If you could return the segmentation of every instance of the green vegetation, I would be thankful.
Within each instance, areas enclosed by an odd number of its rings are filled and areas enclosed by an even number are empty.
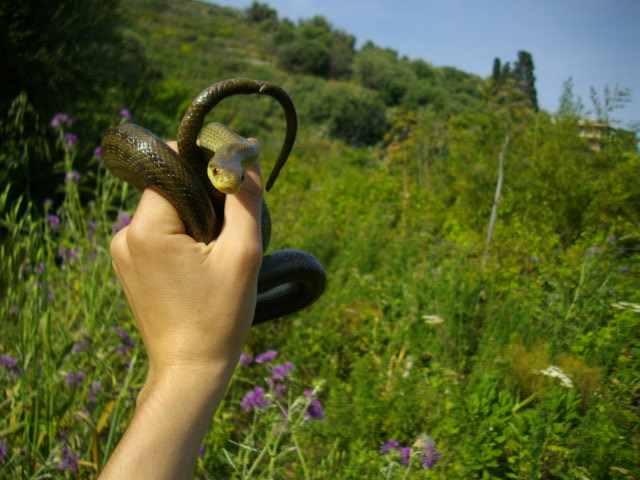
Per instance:
[[[140,63],[110,64],[113,76],[98,84],[107,97],[100,99],[79,89],[76,102],[72,96],[37,97],[46,80],[33,74],[34,86],[14,79],[1,104],[0,279],[0,478],[93,478],[109,456],[132,415],[136,396],[145,378],[145,355],[123,293],[113,277],[108,249],[113,232],[127,223],[140,195],[107,173],[94,149],[104,128],[132,114],[135,122],[167,138],[173,137],[183,110],[201,89],[222,78],[244,76],[276,81],[290,92],[300,112],[301,132],[293,154],[268,199],[274,223],[272,249],[301,248],[319,257],[329,274],[328,291],[309,311],[252,330],[245,350],[247,354],[206,437],[196,472],[196,478],[245,478],[630,479],[640,477],[640,430],[638,394],[640,303],[640,164],[635,135],[610,128],[595,149],[582,135],[581,102],[573,97],[569,81],[557,117],[536,108],[532,58],[519,54],[520,69],[494,68],[494,76],[484,80],[453,69],[398,57],[396,52],[369,44],[355,51],[352,37],[317,17],[297,24],[279,20],[272,8],[256,3],[245,12],[205,4],[137,0],[111,11],[117,24],[107,38],[97,35],[94,53],[127,44]],[[284,129],[278,106],[267,99],[243,97],[226,100],[210,116],[260,140],[265,174],[279,150]],[[55,88],[74,91],[73,79],[55,74],[89,53],[72,48],[50,58]],[[502,149],[504,153],[504,176],[491,243],[486,241]],[[11,29],[14,4],[1,2],[0,29],[7,36],[26,29]],[[96,21],[92,5],[73,12],[78,31]],[[601,109],[609,116],[621,96],[606,91]],[[121,79],[139,71],[133,90],[123,90]],[[24,63],[25,75],[41,66]],[[61,13],[76,3],[61,2]],[[52,42],[46,51],[61,52]]]

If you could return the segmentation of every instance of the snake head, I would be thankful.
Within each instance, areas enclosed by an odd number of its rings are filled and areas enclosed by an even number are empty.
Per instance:
[[[216,155],[208,162],[207,173],[209,178],[214,187],[221,192],[225,194],[235,194],[240,190],[244,177],[244,170],[238,162],[221,162],[216,160]]]

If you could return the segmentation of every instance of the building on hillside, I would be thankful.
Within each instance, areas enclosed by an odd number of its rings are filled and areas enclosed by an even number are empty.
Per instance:
[[[614,142],[619,144],[623,150],[635,151],[637,142],[634,132],[612,127],[612,126],[605,122],[596,120],[581,120],[579,123],[580,136],[585,138],[591,149],[595,151],[600,151],[606,146]]]

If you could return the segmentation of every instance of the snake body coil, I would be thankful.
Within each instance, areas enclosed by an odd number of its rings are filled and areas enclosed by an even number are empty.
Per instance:
[[[177,137],[179,155],[155,135],[141,127],[128,123],[108,130],[103,137],[101,147],[104,162],[113,174],[141,191],[149,185],[163,193],[176,208],[189,234],[197,241],[207,243],[218,237],[223,217],[225,195],[214,187],[207,172],[207,162],[202,150],[196,143],[204,124],[205,117],[214,106],[227,97],[240,94],[263,94],[275,98],[285,111],[286,133],[282,149],[267,182],[266,191],[270,190],[292,149],[297,130],[297,119],[294,105],[284,90],[269,82],[246,79],[230,79],[212,85],[199,94],[187,110],[180,124]],[[320,262],[308,253],[297,250],[283,250],[264,256],[258,279],[258,297],[253,325],[294,313],[312,304],[324,291],[326,276]],[[218,124],[207,135],[224,138],[221,142],[203,145],[214,152],[214,159],[225,162],[226,158],[236,156],[242,159],[258,154],[243,138]],[[267,247],[271,228],[267,206],[263,201],[262,235],[264,251]]]

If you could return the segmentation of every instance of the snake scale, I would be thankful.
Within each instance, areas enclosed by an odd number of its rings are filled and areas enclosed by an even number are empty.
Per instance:
[[[258,94],[270,96],[279,102],[285,114],[286,130],[283,145],[266,185],[266,191],[270,190],[292,149],[297,131],[297,117],[293,102],[285,91],[271,82],[240,78],[235,78],[215,83],[199,94],[188,108],[180,124],[177,135],[178,153],[174,152],[164,141],[142,127],[128,123],[110,129],[104,134],[101,145],[103,160],[113,174],[140,190],[150,186],[156,188],[173,204],[185,225],[187,233],[199,242],[209,243],[218,236],[223,220],[225,192],[231,194],[238,190],[243,177],[242,169],[257,158],[257,147],[221,124],[210,124],[203,128],[206,115],[223,99],[236,95]],[[288,315],[307,307],[320,297],[326,284],[326,275],[319,261],[311,254],[298,250],[282,250],[264,256],[258,279],[258,296],[253,325]],[[267,248],[271,231],[270,214],[263,200],[262,227],[263,251]],[[224,178],[236,183],[229,187],[219,182],[218,189],[211,183]],[[195,143],[200,136],[200,146]]]

